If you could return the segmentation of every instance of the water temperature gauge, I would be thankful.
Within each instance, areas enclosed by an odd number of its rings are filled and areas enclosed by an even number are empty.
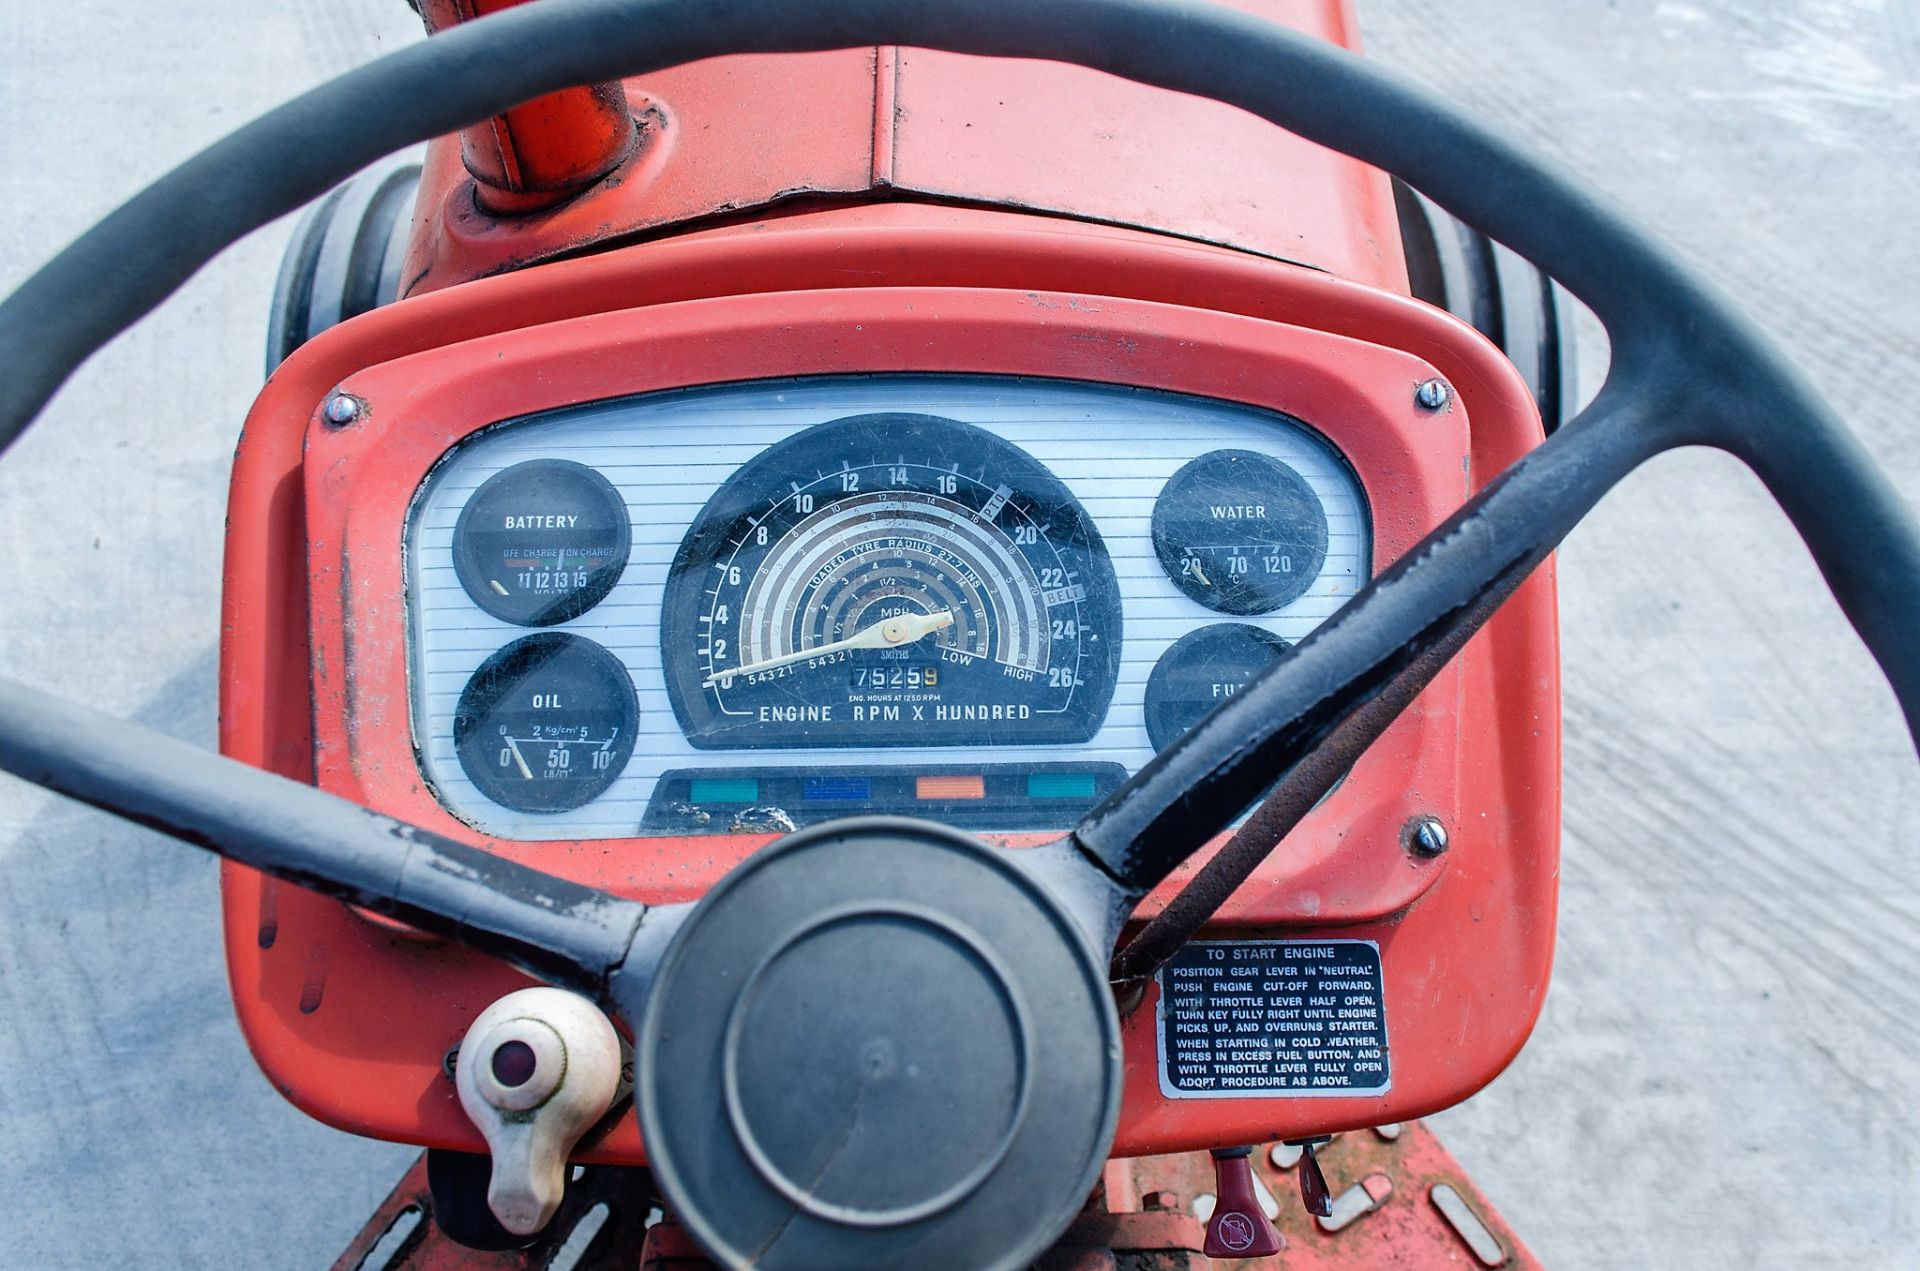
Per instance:
[[[520,639],[491,655],[475,672],[460,695],[453,724],[455,748],[462,768],[484,795],[503,806],[526,812],[561,812],[581,807],[603,793],[623,771],[633,750],[638,720],[638,705],[632,681],[622,664],[607,650],[587,639],[566,633],[541,633]]]
[[[1269,455],[1243,450],[1215,450],[1187,463],[1168,480],[1154,507],[1151,530],[1155,551],[1168,576],[1187,596],[1216,611],[1239,616],[1276,611],[1302,596],[1318,578],[1327,556],[1329,529],[1326,511],[1319,496],[1294,469]]]

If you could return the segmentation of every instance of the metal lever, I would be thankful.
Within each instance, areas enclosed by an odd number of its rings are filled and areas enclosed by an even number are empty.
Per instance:
[[[1216,1171],[1216,1205],[1208,1220],[1204,1252],[1211,1258],[1261,1258],[1275,1255],[1284,1245],[1280,1235],[1266,1216],[1255,1193],[1250,1161],[1251,1146],[1211,1149]]]
[[[1309,1213],[1322,1218],[1331,1217],[1333,1210],[1330,1189],[1316,1156],[1316,1148],[1327,1144],[1332,1139],[1328,1136],[1290,1142],[1289,1146],[1299,1146],[1301,1153],[1297,1168],[1302,1201]]]
[[[587,999],[564,990],[542,987],[522,990],[499,999],[473,1022],[460,1046],[454,1078],[462,1106],[487,1141],[492,1156],[487,1203],[502,1225],[516,1234],[531,1235],[548,1225],[565,1196],[567,1155],[584,1132],[606,1113],[617,1090],[621,1063],[619,1038],[608,1018]]]

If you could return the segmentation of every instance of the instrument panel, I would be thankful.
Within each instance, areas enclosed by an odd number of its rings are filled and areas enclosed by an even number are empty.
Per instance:
[[[492,835],[531,840],[778,831],[854,812],[908,812],[984,831],[1062,828],[1333,612],[1369,576],[1372,543],[1365,499],[1350,467],[1307,423],[1272,411],[1168,393],[1062,381],[981,376],[871,375],[756,382],[655,393],[507,421],[476,433],[434,468],[414,498],[407,534],[409,656],[416,754],[439,800],[454,814]]]

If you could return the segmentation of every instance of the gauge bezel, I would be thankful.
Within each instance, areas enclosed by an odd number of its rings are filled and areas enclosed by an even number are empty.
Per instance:
[[[593,341],[565,328],[536,328],[514,350],[447,348],[435,355],[435,366],[462,369],[408,381],[410,427],[358,466],[337,465],[326,483],[326,510],[356,564],[353,591],[403,596],[411,558],[381,560],[380,544],[407,540],[409,517],[432,475],[463,442],[579,404],[617,401],[660,390],[763,382],[807,372],[980,374],[1113,383],[1233,403],[1312,422],[1316,432],[1359,478],[1373,524],[1373,567],[1376,571],[1443,517],[1464,470],[1468,431],[1464,408],[1435,417],[1377,386],[1434,373],[1428,362],[1401,351],[1256,319],[1133,301],[1085,302],[984,292],[884,288],[833,293],[831,305],[808,293],[655,308],[592,318]],[[1361,762],[1397,788],[1411,771],[1428,791],[1452,790],[1443,714],[1408,713]],[[407,666],[376,660],[349,685],[334,677],[349,655],[316,656],[315,690],[349,712],[412,699]],[[673,889],[720,873],[762,839],[745,833],[702,839],[696,876],[675,869],[659,873],[660,884]],[[1407,903],[1431,882],[1431,873],[1381,867],[1361,891],[1384,913]],[[411,792],[388,810],[428,826],[469,824],[440,800],[430,773]],[[342,495],[354,477],[374,483],[408,480],[404,503]],[[1347,811],[1381,833],[1397,833],[1396,808],[1369,800]],[[574,851],[570,839],[500,840],[538,860]],[[598,859],[607,845],[630,841],[653,860],[663,839],[582,839],[577,850]],[[366,454],[366,435],[317,434],[311,446],[352,442],[355,456]],[[364,371],[369,391],[393,392],[383,381],[397,373],[383,366]],[[394,606],[394,648],[408,641],[405,605]],[[424,744],[416,731],[403,759],[416,772]],[[1458,696],[1452,669],[1429,694]],[[392,731],[363,740],[363,752],[391,745]],[[344,786],[360,785],[350,766],[339,773]],[[315,626],[316,647],[338,634]],[[1316,816],[1334,814],[1345,789]]]

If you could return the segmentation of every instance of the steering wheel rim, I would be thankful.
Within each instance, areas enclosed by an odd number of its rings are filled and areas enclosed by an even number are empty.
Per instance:
[[[1920,662],[1900,655],[1920,644],[1920,535],[1890,486],[1802,380],[1746,321],[1615,214],[1441,102],[1376,67],[1261,20],[1209,6],[1141,0],[980,0],[970,3],[834,0],[799,7],[776,0],[549,0],[460,27],[318,88],[202,153],[115,212],[0,304],[0,355],[15,373],[0,382],[0,446],[18,436],[73,368],[235,238],[314,197],[378,156],[570,84],[626,76],[730,52],[794,52],[882,43],[1065,61],[1228,102],[1405,178],[1464,221],[1526,255],[1591,307],[1613,338],[1614,365],[1600,397],[1579,417],[1510,468],[1265,675],[1159,757],[1084,820],[1057,855],[1038,859],[1062,910],[1111,939],[1119,914],[1244,808],[1276,775],[1362,749],[1610,487],[1647,458],[1678,445],[1711,444],[1746,461],[1786,511],[1900,698],[1912,734],[1920,738]],[[0,684],[0,767],[262,869],[457,937],[635,1011],[647,997],[670,924],[659,911],[575,886],[10,684]],[[1875,538],[1874,554],[1846,550],[1860,536]]]

